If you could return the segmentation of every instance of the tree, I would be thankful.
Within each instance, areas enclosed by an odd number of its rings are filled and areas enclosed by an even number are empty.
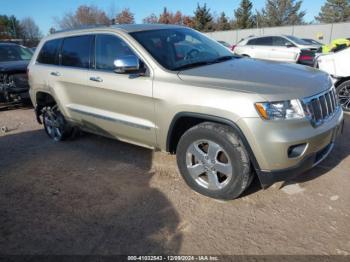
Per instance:
[[[117,24],[133,24],[135,23],[134,14],[128,9],[130,8],[126,8],[121,11],[121,12],[116,15],[115,22]]]
[[[22,19],[20,23],[22,33],[22,37],[26,45],[30,46],[35,45],[39,42],[39,40],[42,36],[42,35],[39,28],[31,17],[27,17],[27,18]]]
[[[195,28],[195,21],[194,23],[193,17],[187,16],[183,16],[183,25],[191,28]]]
[[[293,25],[304,24],[305,11],[300,11],[302,1],[288,0],[267,0],[264,8],[261,12],[261,19],[260,23],[264,26],[276,26]]]
[[[227,18],[225,13],[223,12],[222,12],[216,22],[216,30],[224,31],[226,30],[230,30],[231,28],[231,26]]]
[[[158,22],[162,24],[171,24],[172,22],[172,14],[169,12],[168,11],[166,7],[164,7],[163,12],[159,17]]]
[[[234,11],[235,19],[235,26],[238,28],[242,29],[247,28],[251,28],[254,24],[254,22],[252,14],[252,9],[253,5],[251,1],[249,0],[242,0],[240,4],[240,7]]]
[[[183,16],[181,12],[179,11],[178,11],[174,14],[176,15],[172,15],[172,24],[182,25],[183,23]]]
[[[158,23],[158,18],[153,12],[152,14],[148,16],[143,19],[143,23],[148,24],[154,24]]]
[[[321,7],[321,10],[319,14],[315,19],[320,22],[325,23],[332,23],[349,21],[350,19],[350,5],[348,0],[327,0],[325,4]]]
[[[57,30],[53,27],[52,26],[49,30],[49,34],[54,34],[56,31]]]
[[[22,33],[21,31],[20,23],[15,16],[0,15],[0,39],[7,39],[16,38],[20,38]]]
[[[198,3],[197,6],[197,7],[194,13],[194,19],[193,17],[194,23],[194,27],[196,30],[203,31],[212,31],[213,29],[213,18],[210,12],[210,10],[205,4],[202,6],[201,7]]]
[[[95,6],[91,5],[90,6],[84,5],[80,5],[77,9],[74,14],[70,13],[66,13],[61,19],[56,18],[56,22],[61,29],[72,29],[80,27],[86,25],[110,25],[110,21],[105,12],[101,10]]]

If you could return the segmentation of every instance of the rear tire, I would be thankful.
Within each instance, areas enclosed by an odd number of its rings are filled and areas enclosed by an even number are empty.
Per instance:
[[[204,195],[214,198],[227,200],[239,197],[250,184],[253,178],[253,175],[248,154],[241,141],[231,127],[215,123],[205,122],[191,128],[181,137],[177,147],[177,161],[180,172],[186,183],[194,190]]]
[[[350,80],[347,80],[336,87],[336,91],[338,96],[339,101],[344,111],[350,112]]]
[[[43,111],[43,122],[45,131],[50,138],[57,142],[66,140],[67,138],[71,137],[74,132],[74,128],[69,125],[60,111],[57,105],[53,105],[55,106],[49,106],[44,108]]]

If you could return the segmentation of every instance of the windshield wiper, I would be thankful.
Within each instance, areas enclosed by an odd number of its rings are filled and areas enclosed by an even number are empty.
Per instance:
[[[234,58],[234,56],[232,55],[228,56],[223,56],[218,58],[211,61],[209,62],[212,63],[218,63],[230,60]]]
[[[199,66],[208,65],[216,63],[220,63],[221,62],[230,60],[236,57],[232,55],[228,56],[224,56],[217,58],[213,60],[207,61],[202,61],[188,64],[177,67],[172,70],[180,70],[193,68]]]
[[[209,61],[201,61],[199,62],[191,63],[180,66],[173,69],[174,70],[180,70],[193,68],[199,66],[208,65],[212,63]]]

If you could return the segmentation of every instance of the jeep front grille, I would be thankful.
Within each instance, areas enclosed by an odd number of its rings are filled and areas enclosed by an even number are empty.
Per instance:
[[[303,104],[304,110],[312,125],[316,127],[320,125],[329,118],[333,116],[338,110],[340,108],[336,93],[333,87],[327,91],[317,95],[303,99]]]

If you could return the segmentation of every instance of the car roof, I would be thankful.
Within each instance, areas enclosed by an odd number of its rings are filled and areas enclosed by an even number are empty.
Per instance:
[[[57,31],[51,35],[53,35],[63,33],[71,33],[88,32],[100,30],[110,30],[112,29],[122,31],[129,33],[141,31],[145,31],[162,29],[181,28],[186,28],[183,26],[178,25],[160,24],[119,24],[115,25],[108,26],[100,25],[102,26],[97,25],[89,26],[82,26],[81,28],[64,30]]]
[[[120,25],[113,25],[109,27],[114,28],[122,30],[129,33],[139,31],[144,31],[153,30],[164,29],[181,28],[185,28],[182,26],[178,25],[160,24],[124,24]]]

